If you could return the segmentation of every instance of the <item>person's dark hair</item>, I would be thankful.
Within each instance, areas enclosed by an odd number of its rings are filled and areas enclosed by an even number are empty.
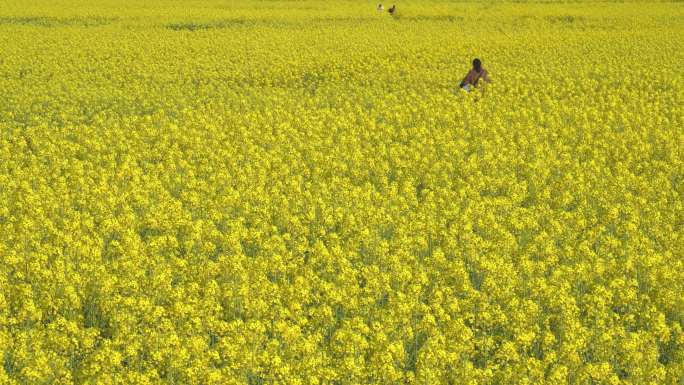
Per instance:
[[[480,59],[476,58],[473,61],[473,67],[478,73],[481,72],[482,68],[482,64]]]

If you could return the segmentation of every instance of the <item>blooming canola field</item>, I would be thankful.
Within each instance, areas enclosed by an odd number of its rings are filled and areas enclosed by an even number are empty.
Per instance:
[[[684,10],[680,3],[401,1],[393,17],[367,1],[149,0],[0,0],[0,384],[680,384],[684,383]],[[468,94],[457,87],[475,57],[481,58],[493,82]]]

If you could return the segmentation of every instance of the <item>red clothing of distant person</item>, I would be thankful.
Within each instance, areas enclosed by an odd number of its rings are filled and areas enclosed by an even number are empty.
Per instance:
[[[481,79],[486,82],[490,82],[487,71],[483,68],[481,68],[479,74],[475,68],[471,69],[463,80],[463,84],[469,84],[473,86],[477,86],[478,81]]]

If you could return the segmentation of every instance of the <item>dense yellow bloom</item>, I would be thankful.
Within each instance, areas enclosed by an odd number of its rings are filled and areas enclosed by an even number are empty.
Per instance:
[[[681,384],[684,379],[684,96],[684,9],[675,3],[460,3],[441,1],[403,2],[394,17],[376,11],[374,3],[338,1],[153,1],[2,0],[0,14],[0,384]],[[474,57],[481,57],[494,83],[467,94],[456,87]]]

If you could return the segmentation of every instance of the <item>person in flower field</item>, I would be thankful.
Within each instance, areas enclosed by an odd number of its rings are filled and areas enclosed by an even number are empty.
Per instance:
[[[472,88],[477,87],[479,81],[481,80],[484,82],[489,83],[490,81],[487,71],[482,67],[482,63],[480,59],[475,58],[472,63],[473,67],[472,68],[461,82],[459,86],[467,92],[470,92]]]

